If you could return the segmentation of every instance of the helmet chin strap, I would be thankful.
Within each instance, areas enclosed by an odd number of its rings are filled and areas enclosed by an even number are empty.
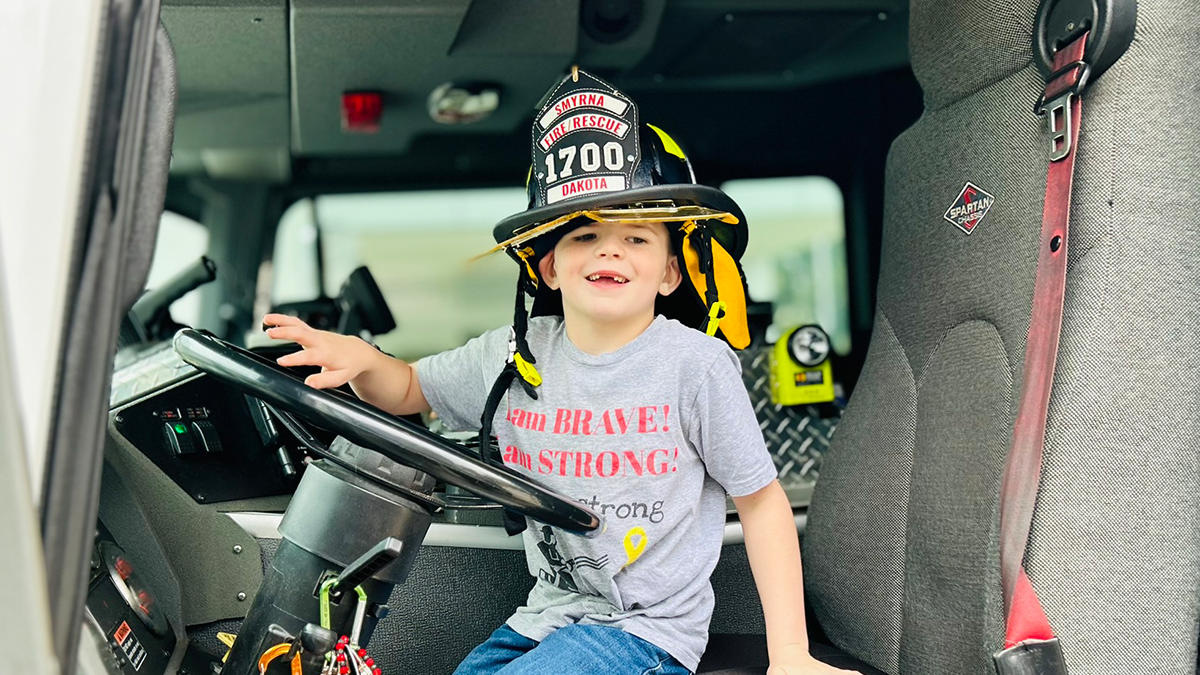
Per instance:
[[[727,316],[744,317],[746,300],[740,273],[736,263],[717,238],[713,237],[709,229],[693,220],[688,220],[679,228],[684,234],[683,249],[686,273],[696,291],[703,293],[705,305],[707,312],[700,329],[710,336],[715,336],[720,321]],[[749,345],[750,339],[748,329],[744,321],[733,318],[721,328],[722,334],[733,348],[742,349]]]
[[[525,307],[525,295],[536,290],[539,280],[532,266],[530,258],[533,254],[532,246],[520,250],[509,249],[510,253],[522,266],[525,273],[518,275],[514,311],[515,352],[510,355],[510,362],[523,361],[522,370],[522,381],[534,386],[540,383],[540,377],[532,364],[536,362],[526,341],[527,323],[527,313]]]
[[[514,257],[519,259],[531,275],[519,274],[517,282],[512,333],[508,348],[508,357],[504,366],[489,392],[481,418],[478,439],[479,458],[486,463],[503,466],[503,460],[498,451],[492,452],[491,440],[493,421],[501,400],[513,381],[518,382],[531,399],[538,400],[537,388],[541,383],[541,376],[533,364],[535,360],[530,351],[526,338],[528,318],[525,309],[525,293],[536,288],[537,282],[528,259],[533,250],[527,247],[528,256],[518,251],[511,251]],[[505,509],[504,514],[504,526],[510,537],[526,528],[524,518]]]
[[[518,275],[514,307],[514,318],[508,356],[504,367],[489,393],[480,422],[479,451],[481,459],[486,462],[496,463],[500,460],[489,453],[492,423],[501,399],[512,381],[518,381],[528,396],[535,400],[539,397],[536,387],[541,384],[541,376],[534,365],[535,361],[526,339],[528,320],[525,304],[525,294],[536,289],[538,282],[530,261],[533,251],[530,246],[522,250],[508,249],[510,255],[520,263],[526,272]]]

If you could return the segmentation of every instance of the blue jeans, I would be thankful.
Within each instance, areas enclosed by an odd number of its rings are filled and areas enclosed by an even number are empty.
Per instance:
[[[614,627],[572,624],[557,630],[540,643],[520,635],[505,624],[500,627],[483,643],[474,649],[456,669],[455,675],[691,675],[689,671],[665,651],[640,638]]]

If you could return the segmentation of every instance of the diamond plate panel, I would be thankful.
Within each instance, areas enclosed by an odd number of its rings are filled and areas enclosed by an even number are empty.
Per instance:
[[[770,399],[769,368],[768,355],[773,346],[751,347],[738,353],[742,366],[744,383],[748,391],[767,446],[773,455],[782,485],[792,496],[801,495],[805,504],[818,475],[822,458],[829,448],[830,440],[840,418],[840,412],[834,417],[823,417],[814,406],[783,406],[772,403]]]
[[[174,350],[171,342],[167,341],[143,350],[129,350],[119,354],[110,392],[110,409],[157,389],[190,376],[198,371],[182,360]]]

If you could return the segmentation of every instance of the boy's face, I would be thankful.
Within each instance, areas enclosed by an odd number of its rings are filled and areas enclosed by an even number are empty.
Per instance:
[[[656,295],[669,295],[682,281],[676,257],[671,254],[666,226],[661,223],[594,223],[576,228],[563,237],[539,263],[539,272],[549,288],[562,291],[565,316],[578,316],[605,323],[652,318]]]

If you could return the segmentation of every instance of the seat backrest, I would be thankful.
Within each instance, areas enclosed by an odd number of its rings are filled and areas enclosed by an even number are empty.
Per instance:
[[[1000,478],[1012,433],[1024,357],[1048,160],[1048,136],[1032,107],[1045,84],[1030,56],[1037,1],[914,0],[911,10],[911,62],[925,94],[925,113],[892,146],[888,161],[882,255],[875,328],[864,369],[820,473],[803,545],[807,593],[824,630],[836,645],[886,672],[927,675],[996,672],[990,655],[1004,642],[997,531]],[[1136,37],[1126,53],[1085,92],[1071,216],[1064,318],[1045,443],[1044,470],[1024,565],[1063,644],[1071,674],[1195,673],[1200,591],[1200,222],[1192,205],[1191,184],[1200,173],[1200,96],[1194,62],[1200,47],[1200,4],[1192,0],[1138,0]],[[942,218],[969,182],[995,199],[969,235]]]

